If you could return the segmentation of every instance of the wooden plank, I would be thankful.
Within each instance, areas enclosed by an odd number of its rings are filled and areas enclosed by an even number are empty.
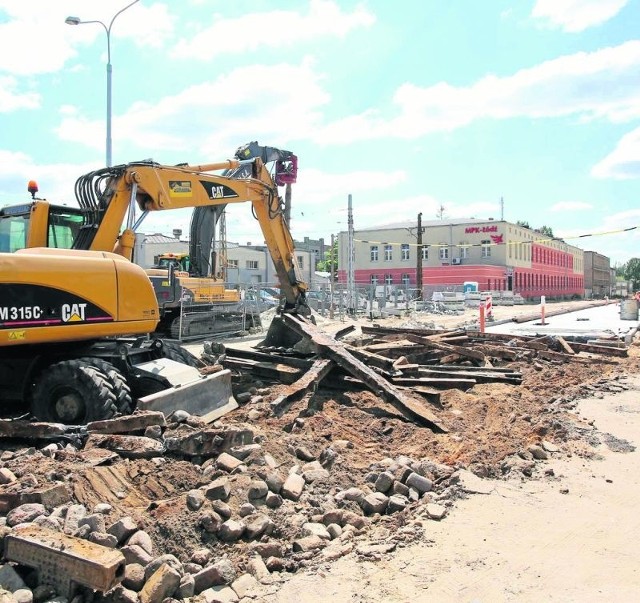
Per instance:
[[[349,325],[347,326],[342,328],[337,331],[333,334],[334,339],[338,340],[344,337],[348,334],[352,332],[356,329],[355,325]]]
[[[436,365],[428,369],[435,372],[467,372],[494,373],[502,373],[510,375],[521,375],[521,373],[510,367],[492,367],[480,366],[482,367],[467,365],[460,365],[440,366]]]
[[[271,402],[270,406],[273,413],[278,417],[282,414],[297,400],[310,390],[315,392],[320,382],[330,371],[334,366],[333,360],[321,358],[315,361],[307,372],[299,379],[288,387],[286,391]]]
[[[272,364],[285,364],[297,368],[308,370],[312,364],[312,360],[301,358],[298,356],[290,356],[282,354],[278,354],[273,352],[264,352],[256,350],[250,350],[226,346],[225,351],[227,357],[245,359],[268,362]]]
[[[481,351],[463,346],[457,346],[445,343],[441,341],[436,341],[426,338],[410,334],[406,337],[411,342],[433,348],[450,353],[457,354],[461,356],[467,357],[480,362],[483,362],[485,358],[485,354]]]
[[[375,344],[369,344],[358,348],[358,349],[378,354],[382,353],[389,357],[396,357],[409,354],[418,350],[424,349],[424,345],[422,348],[414,343],[403,340],[403,341],[379,343]]]
[[[518,385],[522,383],[522,375],[489,372],[471,371],[453,371],[448,373],[442,370],[435,370],[424,368],[420,368],[419,373],[420,377],[437,378],[446,376],[451,379],[464,378],[474,379],[479,383],[494,383],[498,382],[507,383]]]
[[[450,378],[452,379],[421,377],[417,378],[407,377],[394,377],[391,382],[396,385],[411,386],[425,386],[446,389],[459,389],[465,391],[473,387],[478,381],[474,378]]]
[[[440,406],[441,391],[435,388],[430,387],[426,386],[419,385],[411,387],[401,386],[396,386],[400,390],[407,391],[420,394],[424,398],[430,403],[435,405]]]
[[[395,327],[384,327],[376,325],[370,326],[366,325],[362,325],[361,328],[362,333],[375,335],[385,334],[383,333],[391,334],[395,333],[400,334],[404,334],[408,333],[422,336],[439,335],[452,332],[451,330],[445,329],[438,329]]]
[[[345,344],[345,349],[370,366],[376,366],[392,374],[398,371],[394,364],[394,360],[382,355],[371,352],[366,349]]]
[[[295,382],[300,377],[302,370],[282,364],[278,364],[263,362],[247,359],[231,358],[227,357],[223,364],[225,368],[232,368],[243,371],[247,371],[254,375],[279,381],[286,384],[290,384]]]
[[[517,348],[485,345],[487,344],[483,344],[475,346],[482,351],[488,356],[498,357],[514,361],[521,357],[530,358],[534,355],[534,351],[521,348]]]
[[[282,314],[284,323],[298,333],[311,339],[318,347],[321,354],[325,355],[341,366],[351,374],[364,382],[375,393],[391,404],[406,417],[435,431],[442,432],[447,431],[437,416],[420,401],[407,395],[370,369],[347,350],[343,344],[331,338],[316,326],[304,320],[300,317],[287,314]]]
[[[575,355],[575,351],[572,348],[563,337],[557,335],[556,340],[560,345],[565,352],[571,355]]]
[[[587,352],[609,356],[624,357],[628,357],[628,348],[611,347],[603,345],[592,345],[587,343],[571,342],[571,347],[577,352]]]

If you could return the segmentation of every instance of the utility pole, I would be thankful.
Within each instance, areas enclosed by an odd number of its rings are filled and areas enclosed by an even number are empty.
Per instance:
[[[329,284],[330,288],[329,311],[329,315],[330,319],[334,319],[334,290],[335,268],[335,263],[336,257],[334,253],[334,235],[332,232],[331,236],[330,261],[330,282]]]
[[[422,271],[422,235],[423,231],[422,226],[422,213],[420,212],[417,219],[417,252],[416,275],[417,299],[418,301],[422,301],[423,278]]]
[[[352,204],[352,195],[348,194],[348,251],[347,264],[348,298],[348,308],[351,313],[355,315],[356,309],[355,269],[354,264],[355,257],[354,238],[354,228]]]

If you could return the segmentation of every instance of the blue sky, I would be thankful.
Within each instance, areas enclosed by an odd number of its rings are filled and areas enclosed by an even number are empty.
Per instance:
[[[504,198],[504,219],[527,221],[533,227],[548,225],[568,242],[623,262],[640,255],[640,0],[406,0],[400,4],[385,0],[235,0],[185,0],[169,2],[142,0],[118,16],[110,34],[113,75],[113,163],[152,158],[161,163],[204,163],[230,158],[238,146],[251,140],[296,152],[300,161],[299,179],[293,190],[292,232],[296,239],[326,237],[347,229],[347,195],[352,193],[355,229],[415,218],[434,219],[441,206],[446,217],[501,218],[500,199]],[[26,181],[36,178],[43,198],[72,205],[75,179],[105,164],[107,43],[104,29],[99,24],[65,25],[67,15],[109,23],[127,0],[0,0],[0,205],[27,200]],[[247,204],[229,210],[226,238],[241,243],[263,241]],[[188,232],[188,212],[157,212],[144,223],[142,231],[170,233],[177,226]]]

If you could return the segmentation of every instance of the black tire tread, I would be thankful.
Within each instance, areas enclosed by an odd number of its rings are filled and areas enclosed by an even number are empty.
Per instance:
[[[61,361],[47,367],[40,375],[33,387],[32,394],[32,414],[42,421],[62,422],[50,406],[50,399],[48,395],[58,384],[76,384],[79,390],[84,390],[85,398],[90,401],[83,417],[78,417],[76,424],[85,424],[92,421],[102,420],[112,418],[117,413],[116,396],[108,377],[98,369],[85,363],[81,360],[75,359]]]
[[[125,378],[119,370],[111,363],[101,358],[91,357],[86,357],[79,359],[82,361],[104,373],[110,381],[116,396],[116,402],[117,414],[129,414],[133,411],[134,405],[130,388]]]
[[[165,358],[196,368],[200,368],[204,366],[203,362],[190,352],[177,343],[163,340],[163,354]]]

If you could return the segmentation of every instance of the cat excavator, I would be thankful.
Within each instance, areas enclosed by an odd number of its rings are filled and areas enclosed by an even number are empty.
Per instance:
[[[160,311],[149,276],[131,261],[137,225],[136,213],[188,208],[249,202],[261,228],[285,296],[280,311],[307,316],[310,312],[306,302],[306,286],[296,261],[293,240],[284,217],[277,186],[296,179],[289,165],[283,164],[273,179],[259,156],[248,160],[230,160],[202,165],[165,166],[148,160],[100,169],[78,178],[75,189],[83,219],[70,250],[36,247],[0,254],[0,400],[29,404],[33,415],[44,420],[76,424],[110,417],[146,402],[157,404],[146,408],[183,408],[190,398],[207,399],[207,389],[198,378],[179,383],[178,369],[198,362],[182,349],[162,340],[148,337],[160,321]],[[266,339],[278,342],[284,322],[274,320]],[[27,241],[37,239],[29,224],[33,212],[21,224]],[[210,173],[223,170],[243,170],[242,179]],[[224,404],[230,386],[216,397]],[[51,219],[43,234],[49,235]]]
[[[38,187],[35,181],[29,181],[28,190],[32,196],[32,202],[0,209],[0,252],[12,252],[21,248],[49,247],[107,251],[114,251],[132,260],[135,233],[149,212],[158,210],[192,208],[189,245],[190,269],[186,271],[176,269],[171,279],[168,266],[146,270],[156,292],[160,309],[159,334],[177,339],[183,336],[199,336],[238,331],[244,327],[245,319],[239,290],[226,288],[223,279],[218,278],[219,268],[214,250],[216,226],[228,202],[250,200],[239,196],[205,199],[180,191],[180,180],[165,180],[164,187],[171,187],[171,203],[167,204],[160,200],[139,208],[143,213],[135,223],[130,222],[136,207],[118,191],[113,202],[109,202],[110,210],[97,209],[113,191],[106,189],[106,182],[119,177],[115,172],[124,166],[90,172],[77,180],[75,190],[79,208],[56,205],[35,197]],[[291,186],[297,179],[297,157],[291,152],[252,141],[239,147],[234,154],[235,160],[214,165],[213,170],[223,169],[222,176],[227,179],[241,180],[254,179],[254,158],[261,162],[258,179],[276,193],[272,207],[285,215],[291,198]],[[140,161],[138,172],[155,165],[162,174],[173,167]],[[174,166],[183,170],[173,175],[178,178],[185,173],[193,173],[192,169],[211,166]],[[284,204],[277,194],[278,186],[285,186]],[[273,178],[266,167],[273,163],[274,171]],[[124,232],[118,235],[126,218],[128,222]],[[293,241],[283,247],[293,249]],[[254,217],[261,220],[254,207]]]

